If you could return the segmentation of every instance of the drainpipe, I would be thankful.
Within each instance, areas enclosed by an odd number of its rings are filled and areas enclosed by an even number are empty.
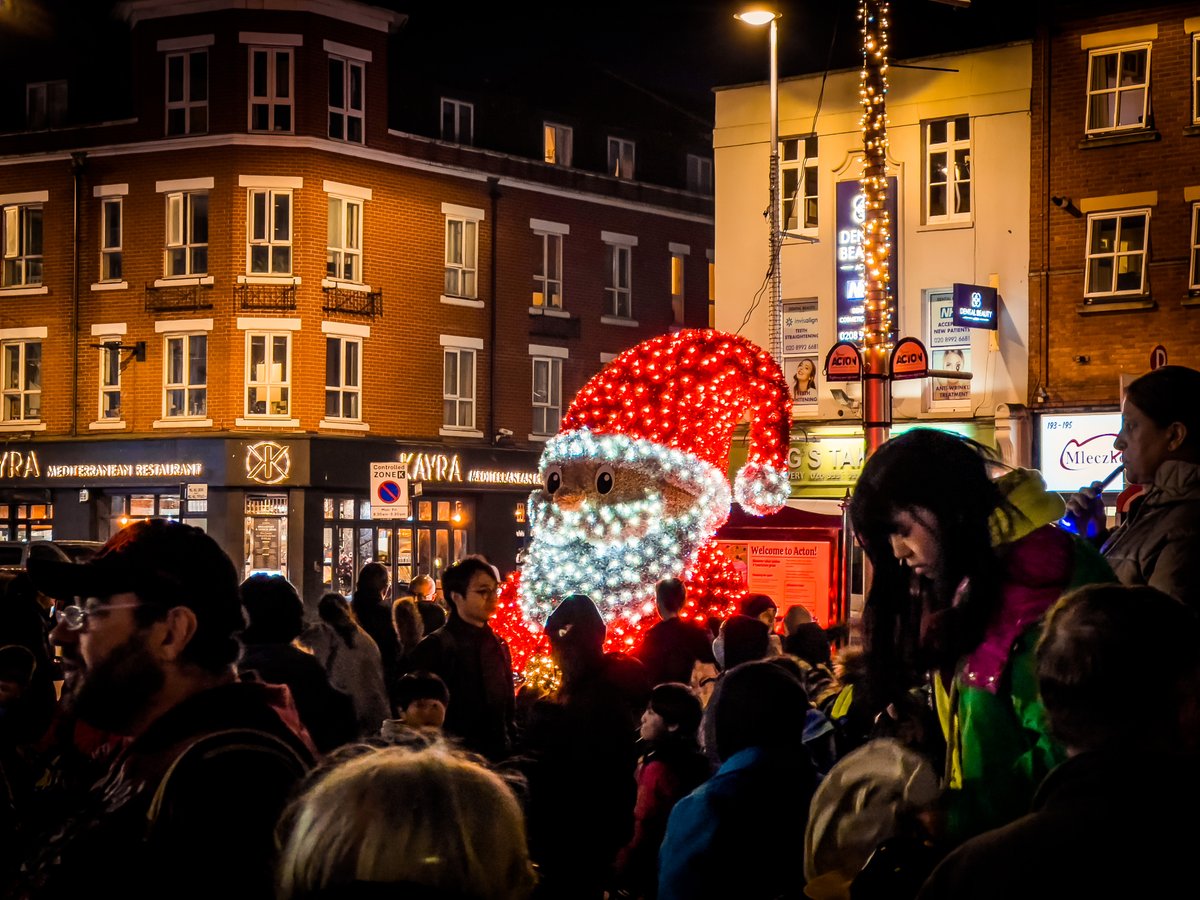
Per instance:
[[[490,235],[490,245],[491,263],[489,267],[489,291],[491,300],[489,322],[490,334],[488,346],[489,378],[489,406],[487,439],[494,443],[496,433],[496,352],[498,307],[497,284],[498,254],[498,239],[499,227],[497,219],[498,204],[500,198],[499,179],[493,176],[487,179],[489,192],[491,224]]]
[[[86,151],[71,152],[71,170],[73,178],[73,250],[72,307],[69,331],[72,343],[71,414],[71,437],[78,436],[79,357],[80,279],[80,263],[81,231],[80,227],[82,188],[87,154]]]

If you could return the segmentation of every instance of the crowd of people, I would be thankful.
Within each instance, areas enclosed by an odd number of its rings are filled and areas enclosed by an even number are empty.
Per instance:
[[[1033,471],[1003,465],[983,446],[941,431],[916,428],[886,443],[868,459],[849,505],[854,532],[872,566],[862,622],[823,625],[791,599],[751,592],[720,622],[689,619],[686,583],[669,577],[654,584],[659,619],[630,653],[606,651],[607,626],[594,601],[581,593],[560,598],[543,627],[555,678],[522,679],[493,620],[502,574],[478,554],[397,587],[378,563],[364,565],[351,598],[331,592],[306,603],[285,577],[256,574],[241,580],[228,556],[201,529],[157,518],[128,525],[82,565],[36,560],[6,588],[0,612],[0,894],[17,898],[150,897],[612,900],[838,900],[1167,895],[1186,883],[1200,791],[1200,572],[1200,371],[1166,366],[1130,384],[1118,440],[1129,478],[1147,488],[1111,535],[1094,484],[1069,500],[1071,513],[1098,526],[1075,534],[1058,527],[1067,505]]]

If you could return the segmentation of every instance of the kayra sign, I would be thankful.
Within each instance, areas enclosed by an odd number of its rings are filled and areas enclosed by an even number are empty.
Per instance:
[[[928,374],[928,355],[922,342],[916,338],[905,337],[898,342],[893,351],[890,362],[891,376],[892,380],[899,380],[923,378]]]
[[[825,377],[828,382],[849,382],[861,380],[862,366],[861,356],[856,344],[851,341],[839,341],[828,352],[825,362]]]

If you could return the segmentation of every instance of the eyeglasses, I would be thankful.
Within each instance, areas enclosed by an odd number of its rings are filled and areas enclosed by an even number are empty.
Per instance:
[[[122,603],[99,606],[90,609],[76,605],[71,605],[56,610],[55,614],[57,623],[61,624],[70,631],[86,631],[89,616],[102,612],[106,612],[119,609],[141,607],[143,603]]]

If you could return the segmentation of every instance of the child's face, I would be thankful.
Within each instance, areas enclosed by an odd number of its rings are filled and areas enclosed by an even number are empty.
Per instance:
[[[640,726],[640,738],[651,743],[660,740],[667,735],[668,729],[661,715],[648,706],[642,715]]]
[[[446,714],[446,707],[440,700],[432,698],[423,698],[412,701],[404,710],[404,722],[411,727],[426,727],[439,729],[443,726]]]

